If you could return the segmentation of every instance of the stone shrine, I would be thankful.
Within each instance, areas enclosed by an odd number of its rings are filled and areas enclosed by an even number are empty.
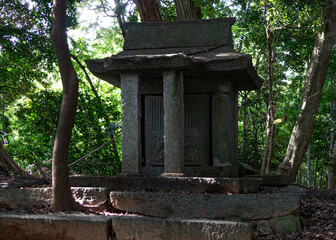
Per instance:
[[[122,167],[123,175],[164,176],[233,177],[238,177],[238,107],[237,98],[239,90],[256,90],[260,88],[263,82],[252,65],[252,59],[250,55],[237,52],[233,48],[233,44],[231,26],[236,22],[234,18],[148,23],[125,23],[127,33],[122,52],[104,59],[86,61],[87,66],[94,75],[116,86],[121,88],[122,102]]]

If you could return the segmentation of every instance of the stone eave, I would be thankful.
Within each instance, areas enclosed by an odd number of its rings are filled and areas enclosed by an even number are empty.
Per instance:
[[[223,73],[231,78],[237,90],[255,90],[260,88],[263,82],[257,74],[252,64],[252,60],[250,55],[235,52],[217,53],[208,53],[210,52],[190,55],[187,55],[183,53],[161,54],[131,55],[124,55],[120,54],[100,60],[87,60],[86,63],[92,73],[96,76],[116,86],[120,87],[120,74],[131,73],[133,72],[138,73],[153,72],[176,71],[180,70],[185,71],[198,71]]]

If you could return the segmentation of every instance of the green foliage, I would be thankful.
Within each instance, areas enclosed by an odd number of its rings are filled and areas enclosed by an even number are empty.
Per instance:
[[[39,92],[21,100],[15,107],[12,113],[16,118],[12,118],[11,126],[14,130],[9,133],[13,136],[7,150],[14,158],[26,168],[35,164],[35,168],[41,163],[46,162],[51,159],[54,139],[56,133],[61,102],[62,94],[60,91],[52,91],[48,90]],[[108,87],[112,93],[103,97],[104,108],[109,110],[107,114],[114,127],[113,130],[102,117],[104,110],[99,104],[91,92],[87,89],[80,92],[76,120],[73,130],[69,153],[69,163],[73,162],[83,156],[110,140],[110,134],[113,133],[116,137],[120,132],[120,102],[114,95],[119,93],[114,88]],[[112,146],[109,145],[91,155],[85,160],[74,165],[70,170],[75,173],[79,174],[98,175],[114,175],[120,171],[121,163],[117,162],[112,150]],[[44,165],[50,168],[52,163],[48,163]],[[120,146],[120,137],[117,140]]]

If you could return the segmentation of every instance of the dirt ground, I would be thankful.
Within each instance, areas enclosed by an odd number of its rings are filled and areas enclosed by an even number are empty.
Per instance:
[[[302,232],[289,235],[283,234],[265,234],[255,231],[253,234],[253,239],[260,240],[295,239],[305,239],[309,240],[314,239],[320,239],[327,240],[336,239],[336,191],[320,190],[309,189],[307,198],[301,200],[301,204],[299,213],[306,219],[306,223]],[[0,188],[18,188],[50,186],[48,181],[38,178],[30,176],[24,177],[5,174],[0,174]],[[7,206],[0,206],[0,212],[5,212],[9,211],[39,214],[48,213],[52,212],[49,205],[43,204],[22,208],[11,208]],[[85,214],[98,214],[102,215],[119,214],[123,214],[117,212],[109,206],[109,205],[106,201],[105,203],[85,212]]]

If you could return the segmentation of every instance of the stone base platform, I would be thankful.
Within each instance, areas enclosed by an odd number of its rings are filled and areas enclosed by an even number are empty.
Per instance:
[[[265,186],[275,187],[276,186],[286,186],[290,184],[289,175],[285,174],[267,174],[263,175],[249,175],[243,176],[249,179],[250,178],[258,178],[262,180],[262,185]]]
[[[131,213],[134,213],[157,217],[172,218],[203,219],[201,218],[214,219],[224,219],[233,216],[251,220],[269,219],[298,213],[300,204],[300,198],[299,194],[287,193],[257,194],[235,194],[231,195],[219,194],[196,194],[174,193],[133,192],[111,192],[110,197],[111,203],[114,208]]]
[[[24,239],[37,240],[94,240],[149,240],[177,240],[181,239],[186,240],[248,240],[252,238],[252,225],[248,223],[232,222],[228,221],[200,220],[193,220],[165,219],[134,216],[99,216],[63,214],[65,215],[38,215],[7,213],[0,213],[0,240],[20,240]]]
[[[137,191],[160,192],[170,192],[193,193],[225,194],[252,193],[258,192],[261,186],[261,178],[256,178],[252,177],[248,178],[215,178],[193,177],[121,177],[123,176],[109,177],[79,176],[81,177],[70,177],[70,182],[72,187],[102,187],[107,188],[111,191]]]

